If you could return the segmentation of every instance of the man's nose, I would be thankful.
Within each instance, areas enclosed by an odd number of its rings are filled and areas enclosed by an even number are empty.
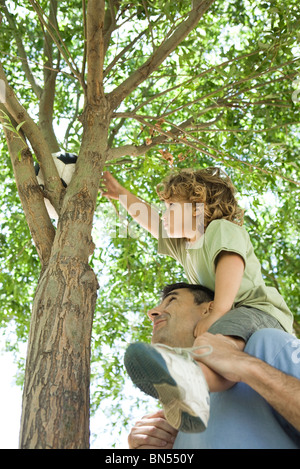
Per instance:
[[[153,321],[155,317],[156,317],[162,314],[162,312],[159,307],[157,307],[150,309],[147,313],[149,318]]]

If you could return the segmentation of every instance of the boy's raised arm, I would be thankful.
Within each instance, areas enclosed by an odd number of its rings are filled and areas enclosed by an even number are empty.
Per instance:
[[[101,183],[101,191],[102,195],[108,198],[119,200],[122,205],[127,211],[137,222],[141,226],[158,239],[159,235],[159,214],[157,210],[149,204],[140,199],[125,188],[107,171],[103,173],[103,177]]]

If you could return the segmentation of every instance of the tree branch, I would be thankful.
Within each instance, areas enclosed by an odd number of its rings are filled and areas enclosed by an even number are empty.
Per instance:
[[[45,140],[42,132],[24,108],[19,102],[12,89],[9,85],[1,62],[0,63],[0,78],[4,82],[6,94],[6,102],[4,103],[4,107],[16,122],[17,125],[24,122],[22,129],[30,143],[40,165],[45,182],[47,196],[58,213],[60,212],[61,199],[63,194],[63,186],[52,157],[51,152]]]
[[[149,31],[149,27],[143,31],[130,42],[127,46],[123,48],[121,52],[114,57],[114,58],[108,65],[104,71],[104,77],[106,77],[115,65],[128,51],[132,50],[133,46]]]
[[[85,81],[84,79],[85,75],[86,64],[87,44],[86,46],[87,38],[87,29],[86,6],[86,0],[82,0],[82,4],[83,24],[83,32],[84,38],[83,55],[81,71],[82,80],[82,84],[84,85]],[[85,90],[85,86],[82,87],[84,87]]]
[[[46,21],[44,17],[45,16],[44,12],[39,4],[34,0],[29,0],[30,3],[35,11],[42,26],[47,30],[53,41],[56,45],[62,56],[73,74],[79,81],[82,85],[84,87],[83,77],[79,70],[78,70],[77,66],[69,52],[68,48],[65,45],[60,35],[58,30],[50,21]]]
[[[55,71],[53,68],[53,41],[47,30],[44,33],[45,37],[44,42],[44,54],[46,58],[43,70],[44,74],[44,88],[41,94],[39,105],[39,124],[45,138],[52,153],[58,152],[60,150],[53,128],[53,111],[55,96],[55,89],[57,73],[57,69],[59,69],[60,53],[58,50],[58,63]],[[49,22],[58,29],[56,14],[57,15],[57,0],[51,0],[50,5]]]
[[[138,85],[145,81],[174,50],[183,40],[197,25],[200,19],[215,0],[195,0],[192,8],[186,20],[182,21],[176,28],[172,35],[167,40],[163,41],[159,47],[155,50],[150,58],[137,70],[113,91],[108,95],[112,108],[116,109],[129,94],[136,89]]]
[[[99,186],[99,181],[104,162],[105,154],[107,147],[108,130],[111,117],[111,114],[106,97],[104,93],[103,83],[104,37],[105,0],[89,0],[87,3],[87,19],[86,23],[87,43],[87,85],[85,91],[85,103],[84,110],[80,118],[83,125],[83,131],[79,155],[76,165],[76,171],[68,188],[65,200],[66,204],[73,197],[77,197],[80,189],[85,193],[85,197],[91,205],[91,215],[95,208]],[[89,230],[92,226],[92,215],[90,221]]]
[[[237,88],[234,94],[231,94],[230,99],[241,93],[239,86],[244,84],[248,81],[254,80],[272,72],[279,70],[284,67],[300,60],[297,58],[282,64],[277,65],[254,75],[251,75],[236,81],[227,84],[195,99],[192,101],[188,101],[180,106],[162,114],[159,118],[165,118],[193,105],[200,102],[213,97],[221,92],[232,89]],[[243,89],[243,93],[259,88],[264,87],[272,83],[283,81],[286,77],[287,76],[276,78],[269,81],[266,81],[260,84],[249,85],[248,87]],[[226,101],[226,97],[221,99],[217,99],[216,103],[205,110],[204,113],[215,107],[229,107],[229,102]],[[143,106],[147,104],[154,99],[163,95],[170,91],[172,91],[182,85],[177,85],[174,87],[157,94],[143,103]],[[114,113],[113,117],[117,118],[126,117],[124,116],[130,117],[129,113],[123,112],[118,113]],[[191,81],[206,74],[207,70],[194,78],[188,80],[182,84],[187,84]],[[132,113],[141,108],[142,104],[132,111]],[[223,66],[225,63],[212,68],[213,69]],[[145,118],[151,118],[151,116],[145,116]],[[294,76],[290,76],[289,78],[294,78]]]
[[[87,57],[88,67],[87,90],[87,100],[90,105],[99,105],[104,96],[103,81],[104,46],[104,29],[105,7],[105,0],[89,0],[87,7]]]
[[[39,256],[41,262],[44,267],[48,263],[55,234],[55,230],[50,219],[44,202],[44,198],[36,179],[32,155],[25,141],[25,136],[17,137],[17,131],[9,130],[3,114],[0,114],[0,121],[3,125],[4,132],[8,146],[14,172],[17,188],[29,228]],[[11,116],[8,116],[13,128],[16,125]],[[23,130],[18,130],[20,135]],[[1,108],[2,112],[4,107],[2,104]],[[8,113],[5,109],[4,114]]]
[[[0,0],[0,4],[3,8],[4,13],[10,27],[13,32],[14,38],[16,42],[18,53],[21,59],[21,65],[27,79],[31,86],[33,91],[38,98],[40,98],[42,92],[42,88],[38,85],[32,73],[28,63],[27,56],[23,43],[21,34],[19,33],[14,16],[8,10],[5,0]]]
[[[145,121],[144,116],[133,116],[137,121],[150,128],[151,128],[152,132],[157,132],[161,134],[148,140],[145,144],[141,145],[125,145],[120,147],[112,148],[107,152],[107,161],[119,158],[128,155],[136,157],[144,154],[152,148],[160,144],[177,143],[182,143],[186,144],[186,141],[180,141],[180,137],[183,133],[184,129],[188,128],[193,122],[194,120],[192,117],[183,122],[178,126],[171,123],[167,123],[174,127],[169,131],[164,131],[160,123],[152,124]],[[214,123],[218,120],[218,118],[210,122],[205,123],[201,124],[203,129],[208,127]]]
[[[192,117],[177,127],[173,122],[166,122],[174,128],[170,131],[164,131],[160,125],[148,123],[143,116],[135,116],[136,119],[144,125],[160,133],[162,136],[152,139],[150,143],[138,146],[132,145],[126,145],[108,150],[107,155],[107,161],[124,156],[131,156],[135,157],[143,155],[158,144],[180,144],[194,149],[213,159],[220,161],[226,161],[227,166],[231,166],[229,161],[237,162],[250,168],[250,170],[257,170],[265,174],[275,176],[292,183],[296,185],[300,185],[299,182],[286,177],[279,173],[262,168],[246,161],[240,160],[228,153],[222,152],[208,145],[201,140],[185,130],[185,128],[189,126],[192,121]],[[205,126],[207,123],[207,126],[214,124],[219,117],[210,122],[203,123],[202,131],[206,131]],[[215,156],[211,151],[216,152]]]
[[[120,1],[118,0],[109,0],[109,4],[107,8],[105,13],[104,24],[104,55],[106,54],[111,36],[112,32],[116,29],[116,15],[118,11],[120,5]]]

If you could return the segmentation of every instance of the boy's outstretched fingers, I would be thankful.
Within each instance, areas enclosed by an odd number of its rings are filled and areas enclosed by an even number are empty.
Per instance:
[[[120,194],[121,193],[123,188],[122,187],[118,181],[112,176],[110,172],[106,171],[104,171],[101,178],[99,186],[99,189],[103,197],[104,196],[113,199],[118,199]]]

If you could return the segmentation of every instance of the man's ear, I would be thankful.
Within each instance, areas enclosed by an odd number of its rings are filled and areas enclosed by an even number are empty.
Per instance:
[[[204,317],[209,315],[212,312],[213,308],[213,301],[205,303],[205,307],[202,312],[202,313]]]

